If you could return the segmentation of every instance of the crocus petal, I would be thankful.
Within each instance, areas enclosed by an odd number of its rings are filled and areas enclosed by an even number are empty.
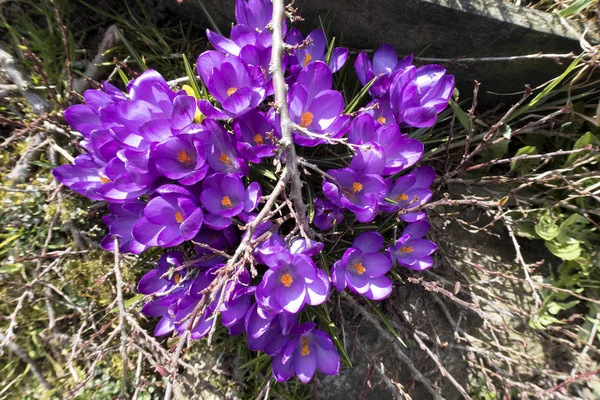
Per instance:
[[[352,246],[359,249],[364,253],[374,253],[379,251],[383,247],[384,239],[380,233],[376,231],[369,231],[359,234],[354,240]]]
[[[301,354],[300,351],[296,351],[293,358],[294,369],[300,381],[304,383],[308,383],[312,378],[316,370],[317,365],[317,361],[318,355],[315,346],[309,346],[309,349],[312,347],[312,351],[310,350],[308,354],[304,355]]]
[[[384,275],[370,280],[369,290],[363,295],[367,298],[373,300],[381,300],[388,297],[391,294],[393,286],[389,278]]]

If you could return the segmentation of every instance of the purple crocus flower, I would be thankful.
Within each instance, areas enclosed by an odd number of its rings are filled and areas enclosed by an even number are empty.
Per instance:
[[[243,62],[250,66],[258,66],[266,80],[268,77],[268,66],[270,61],[270,57],[272,41],[271,33],[267,30],[260,32],[246,25],[235,25],[231,31],[231,39],[226,38],[218,34],[207,29],[206,33],[209,41],[214,48],[223,54],[239,57]]]
[[[410,126],[420,128],[426,128],[434,125],[438,114],[446,108],[454,90],[454,75],[446,75],[446,70],[441,66],[432,64],[417,68],[411,65],[395,75],[390,88],[390,103],[395,114],[396,122],[401,126]]]
[[[236,56],[227,56],[215,51],[206,51],[199,56],[197,63],[197,68],[202,80],[211,94],[221,105],[223,110],[217,109],[207,100],[199,100],[198,105],[202,113],[209,118],[218,119],[227,119],[240,116],[252,109],[256,108],[264,99],[266,95],[265,88],[266,84],[264,76],[259,66],[249,66]]]
[[[396,52],[392,46],[388,44],[384,44],[373,54],[373,63],[365,52],[360,53],[355,62],[354,66],[358,77],[363,86],[370,82],[373,78],[378,77],[369,89],[370,94],[374,97],[381,97],[388,93],[391,85],[393,73],[412,65],[413,57],[410,55],[398,62],[398,57]]]
[[[212,170],[223,173],[234,172],[240,173],[243,175],[248,175],[248,166],[244,159],[238,156],[236,149],[235,137],[228,132],[217,122],[209,119],[205,119],[204,124],[209,129],[211,134],[210,143],[207,147],[208,152],[207,157],[207,161]]]
[[[105,163],[88,154],[84,154],[76,156],[73,165],[62,165],[52,170],[53,176],[60,182],[75,192],[92,200],[103,200],[103,197],[99,195],[97,191],[105,184],[112,181],[106,176],[105,167]]]
[[[344,219],[344,215],[342,210],[337,206],[330,201],[322,198],[318,198],[315,200],[314,207],[315,211],[313,221],[314,225],[318,227],[322,231],[327,231],[332,228],[334,223],[339,225]]]
[[[266,114],[256,110],[252,110],[236,119],[233,127],[237,141],[237,150],[247,160],[254,163],[260,163],[262,158],[274,156],[276,148],[276,140],[281,138],[268,121]]]
[[[248,26],[253,29],[259,31],[265,30],[272,18],[273,6],[271,0],[236,0],[235,11],[236,23]]]
[[[353,212],[360,222],[371,222],[375,217],[379,209],[379,204],[385,197],[385,183],[380,175],[384,167],[384,156],[383,151],[379,145],[372,141],[362,146],[348,168],[327,171],[335,180],[335,182],[324,181],[322,186],[324,194],[331,202],[339,207],[346,208]]]
[[[292,86],[288,95],[288,101],[291,121],[312,133],[333,138],[338,138],[344,135],[346,126],[349,121],[349,116],[342,115],[344,104],[343,98],[340,92],[331,89],[332,85],[332,76],[329,67],[321,61],[309,63],[299,74],[297,81]],[[328,142],[322,138],[312,137],[298,130],[294,130],[294,142],[299,145],[311,147]]]
[[[363,112],[372,116],[379,124],[383,125],[387,125],[396,124],[396,118],[394,112],[390,103],[390,98],[389,93],[383,96],[372,101],[365,107],[368,110]]]
[[[294,51],[296,55],[299,64],[298,71],[312,62],[319,61],[326,62],[327,50],[327,40],[325,34],[322,30],[318,29],[308,34],[306,40],[311,42],[305,48],[301,48]],[[330,61],[328,65],[332,73],[334,73],[342,68],[348,57],[348,48],[337,47],[332,50]],[[292,75],[297,75],[297,72],[291,71]],[[301,35],[299,38],[301,43],[302,40]]]
[[[308,322],[299,325],[292,329],[291,333],[296,336],[289,340],[281,352],[273,358],[273,375],[279,382],[288,381],[295,373],[302,383],[308,383],[312,378],[317,368],[326,375],[335,375],[339,373],[340,361],[340,357],[330,337],[325,333],[315,328],[317,324]]]
[[[140,280],[137,287],[138,291],[142,294],[149,295],[153,294],[160,295],[165,293],[180,283],[187,273],[187,268],[180,268],[184,263],[185,258],[183,253],[179,251],[175,251],[162,254],[157,264],[157,268],[151,270],[144,275]],[[177,269],[177,271],[170,272],[171,269]]]
[[[140,200],[135,200],[130,202],[121,204],[111,203],[108,207],[110,214],[103,217],[103,221],[109,228],[109,234],[102,240],[100,244],[102,248],[108,251],[114,251],[114,237],[119,237],[119,248],[121,253],[128,253],[139,254],[147,249],[147,246],[139,242],[133,238],[132,231],[135,224],[143,215],[143,211],[147,203]]]
[[[378,143],[384,151],[385,159],[385,166],[382,172],[383,175],[390,175],[395,174],[415,164],[421,157],[424,150],[424,146],[419,140],[413,139],[404,134],[401,134],[399,127],[394,124],[379,126],[369,114],[363,114],[354,119],[350,126],[348,137],[350,143],[357,144],[364,144],[372,141]]]
[[[281,351],[289,339],[290,330],[296,325],[297,319],[297,314],[286,313],[285,311],[278,314],[268,313],[261,309],[259,305],[255,303],[249,308],[245,318],[245,327],[247,334],[247,342],[250,349],[256,351],[264,351],[269,355],[273,356]]]
[[[203,212],[197,201],[197,196],[188,190],[180,186],[169,184],[162,186],[156,190],[157,196],[150,200],[144,210],[144,216],[133,226],[133,237],[142,244],[149,246],[171,247],[180,244],[184,241],[193,239],[199,231],[203,221]]]
[[[309,257],[303,254],[292,254],[288,251],[282,251],[269,254],[262,254],[262,259],[269,268],[265,273],[261,282],[256,289],[256,299],[260,306],[268,312],[277,313],[284,311],[296,314],[305,304],[314,305],[322,304],[328,298],[330,286],[329,281],[325,273],[317,267]]]
[[[420,222],[411,223],[405,228],[400,237],[392,247],[387,249],[393,259],[403,266],[415,270],[421,271],[429,268],[433,265],[433,261],[431,254],[435,252],[438,247],[435,243],[423,238],[429,231],[431,225],[426,221],[418,221]]]
[[[332,283],[337,290],[342,291],[348,286],[353,292],[361,294],[372,300],[380,300],[389,296],[392,290],[392,283],[385,275],[392,267],[392,262],[387,255],[380,253],[384,242],[383,236],[377,232],[372,231],[370,232],[365,232],[357,236],[351,247],[346,250],[342,259],[335,262],[331,272]]]
[[[203,181],[203,189],[200,199],[201,203],[208,212],[204,217],[204,221],[210,228],[219,230],[228,227],[232,223],[231,219],[242,212],[250,212],[258,205],[258,199],[262,196],[260,185],[256,182],[252,182],[246,190],[240,176],[232,173],[224,174],[217,173],[210,176]]]
[[[413,170],[410,174],[400,177],[394,183],[392,179],[387,180],[387,191],[386,198],[395,201],[395,204],[387,201],[382,202],[380,206],[383,211],[390,212],[395,212],[416,207],[426,203],[431,199],[432,193],[430,188],[435,179],[435,170],[429,166],[423,166]],[[399,217],[408,222],[413,222],[421,220],[425,218],[425,213],[421,211],[408,212],[401,212]]]
[[[157,170],[170,179],[177,180],[184,185],[191,185],[197,183],[206,176],[209,166],[205,164],[206,158],[206,152],[204,142],[193,135],[179,135],[172,137],[157,145],[151,150],[150,155],[154,160]]]

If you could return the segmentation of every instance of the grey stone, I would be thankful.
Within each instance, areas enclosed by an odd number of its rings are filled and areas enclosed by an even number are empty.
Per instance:
[[[391,43],[401,55],[412,54],[427,58],[460,58],[501,57],[540,53],[580,53],[579,37],[562,24],[558,16],[512,4],[504,0],[341,0],[334,1],[316,0],[297,0],[295,4],[305,21],[294,25],[306,33],[319,27],[319,15],[323,20],[331,35],[341,38],[342,44],[353,49],[375,49],[384,43]],[[444,64],[457,78],[457,85],[464,99],[471,96],[474,80],[481,82],[480,97],[486,102],[486,92],[512,93],[521,90],[526,83],[534,87],[560,74],[565,67],[552,59],[529,59],[516,61],[477,62],[466,64],[450,62]],[[180,3],[175,0],[165,0],[169,7],[186,17],[203,22],[205,27],[210,27],[200,3],[206,8],[217,26],[227,35],[234,17],[234,0],[191,0]],[[574,31],[583,32],[586,27],[574,24]],[[587,35],[588,40],[597,41],[597,34]]]

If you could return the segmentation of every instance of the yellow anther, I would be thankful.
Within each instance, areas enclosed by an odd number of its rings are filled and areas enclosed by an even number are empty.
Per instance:
[[[176,284],[179,284],[181,280],[181,275],[179,274],[175,274],[173,278]]]
[[[312,56],[308,53],[306,53],[303,61],[303,66],[305,66],[312,60]]]
[[[253,138],[254,142],[259,145],[262,145],[263,143],[263,138],[261,134],[256,134]]]
[[[282,284],[286,287],[290,287],[292,285],[293,281],[293,279],[290,274],[286,273],[287,274],[282,275],[280,280]]]
[[[402,247],[400,248],[400,252],[407,254],[405,253],[411,253],[413,252],[413,248],[410,246],[406,246],[408,247]]]
[[[362,191],[363,187],[363,185],[362,184],[358,182],[354,182],[352,186],[353,191],[352,191],[353,193],[360,192]]]
[[[359,274],[362,275],[366,270],[362,263],[358,263],[353,265],[355,266],[354,267]]]
[[[175,213],[175,218],[177,223],[182,223],[184,220],[182,213],[178,211],[178,212]]]
[[[220,157],[220,161],[228,165],[232,165],[232,161],[231,160],[226,154],[222,153]]]
[[[386,118],[382,116],[381,116],[376,120],[382,124],[385,124],[386,120]]]
[[[302,128],[306,128],[312,124],[314,116],[310,111],[305,111],[301,116],[301,121],[300,125]]]
[[[238,89],[234,87],[229,87],[231,88],[227,89],[226,93],[229,97],[230,96],[235,93]]]
[[[181,163],[189,163],[193,161],[192,159],[185,150],[182,150],[178,152],[177,156],[177,160]]]
[[[302,356],[306,356],[310,354],[310,350],[308,344],[308,339],[305,337],[302,338],[302,343],[301,354]]]
[[[228,207],[229,208],[233,207],[232,203],[229,197],[227,196],[223,196],[221,203],[224,207]]]
[[[103,184],[109,183],[113,181],[101,175],[99,175],[100,182]]]

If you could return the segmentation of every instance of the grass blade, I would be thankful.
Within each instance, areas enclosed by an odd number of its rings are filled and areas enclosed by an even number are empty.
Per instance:
[[[131,55],[143,71],[147,70],[148,68],[145,62],[131,44],[125,37],[123,33],[120,29],[117,29],[116,32],[120,40],[122,41],[130,55]]]

